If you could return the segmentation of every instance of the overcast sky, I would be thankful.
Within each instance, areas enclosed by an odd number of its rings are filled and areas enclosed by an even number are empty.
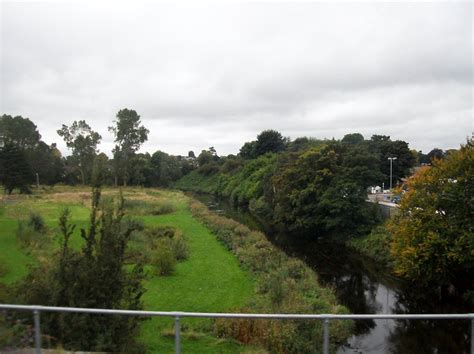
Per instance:
[[[137,2],[116,3],[5,2],[1,4],[1,113],[28,117],[37,124],[44,141],[57,144],[66,153],[65,145],[55,131],[63,125],[83,118],[104,137],[100,149],[110,155],[114,138],[107,130],[119,108],[135,109],[150,132],[149,139],[141,151],[162,150],[172,154],[185,154],[214,146],[220,155],[236,153],[245,141],[253,140],[261,130],[274,129],[293,139],[300,136],[340,139],[347,133],[360,132],[368,139],[373,134],[383,134],[407,141],[411,148],[427,152],[434,148],[457,148],[473,132],[473,3],[321,3],[248,3],[185,5]]]

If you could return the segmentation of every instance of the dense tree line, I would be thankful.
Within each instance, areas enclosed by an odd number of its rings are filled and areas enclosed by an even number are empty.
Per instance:
[[[389,184],[390,174],[389,157],[398,157],[392,168],[392,173],[395,184],[402,183],[402,179],[409,175],[416,162],[416,156],[405,141],[392,141],[389,136],[374,135],[368,141],[360,134],[348,134],[341,140],[321,140],[303,137],[292,141],[273,130],[266,130],[257,136],[256,140],[244,144],[237,156],[215,157],[211,159],[210,151],[203,151],[198,158],[199,168],[178,182],[177,186],[181,188],[213,193],[228,198],[235,204],[248,206],[253,213],[276,225],[280,225],[300,235],[309,234],[313,237],[342,236],[366,231],[377,219],[374,210],[365,202],[368,186]]]
[[[111,185],[128,185],[159,186],[166,187],[194,169],[196,158],[192,157],[173,156],[158,150],[154,154],[136,152],[147,139],[149,132],[142,124],[139,116],[134,110],[124,109],[118,112],[113,126],[109,128],[115,137],[115,145],[112,159],[98,149],[102,138],[85,120],[75,121],[69,126],[64,124],[56,132],[64,140],[71,154],[64,158],[54,143],[49,145],[42,141],[37,127],[30,119],[19,116],[1,115],[0,120],[0,182],[4,187],[6,193],[11,194],[16,188],[21,193],[30,193],[32,184],[53,185],[59,183],[72,184],[91,184],[92,166],[97,158],[105,166],[104,183]]]

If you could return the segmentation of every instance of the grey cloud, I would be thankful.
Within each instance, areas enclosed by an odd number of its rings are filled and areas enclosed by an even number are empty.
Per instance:
[[[472,130],[472,3],[383,3],[379,4],[315,3],[250,3],[212,6],[139,3],[122,3],[112,6],[86,2],[69,4],[51,3],[2,3],[2,48],[1,111],[10,114],[21,114],[35,120],[47,142],[59,141],[55,131],[61,124],[84,118],[103,135],[102,151],[110,152],[114,142],[107,130],[118,110],[124,107],[136,109],[151,132],[149,141],[142,149],[150,151],[160,150],[182,154],[214,145],[222,154],[236,153],[243,142],[253,139],[263,129],[274,128],[293,138],[302,135],[340,138],[346,133],[357,131],[369,135],[379,132],[409,141],[414,148],[428,150],[435,146],[443,148],[456,147]]]

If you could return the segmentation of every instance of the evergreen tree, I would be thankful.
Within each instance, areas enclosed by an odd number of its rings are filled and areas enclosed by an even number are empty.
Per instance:
[[[55,306],[138,310],[142,309],[141,295],[144,291],[142,284],[144,273],[142,265],[138,264],[132,269],[126,269],[124,262],[125,251],[132,232],[140,228],[138,223],[125,218],[123,197],[119,200],[118,205],[100,203],[100,182],[103,178],[103,166],[95,170],[94,177],[95,181],[92,196],[92,208],[89,228],[79,230],[84,243],[80,252],[71,246],[71,239],[74,235],[75,225],[69,224],[70,214],[67,210],[61,215],[59,224],[61,232],[61,248],[51,260],[34,268],[18,288],[18,297],[27,303]],[[112,352],[130,352],[138,350],[135,339],[138,334],[140,319],[134,317],[76,314],[52,313],[42,315],[43,331],[51,336],[69,350],[105,351]],[[103,165],[100,160],[96,165]]]
[[[15,188],[19,188],[21,193],[30,193],[29,183],[33,177],[33,173],[23,150],[8,142],[0,151],[0,181],[3,185],[6,193],[11,194]]]

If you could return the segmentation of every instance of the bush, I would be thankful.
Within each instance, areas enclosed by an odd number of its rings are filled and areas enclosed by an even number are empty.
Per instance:
[[[200,167],[197,171],[199,173],[205,176],[209,176],[215,174],[216,174],[219,172],[220,168],[218,164],[214,162],[211,162]]]
[[[175,258],[175,259],[179,261],[187,259],[189,253],[187,244],[184,238],[181,234],[176,234],[172,240],[172,251]]]
[[[24,223],[26,222],[19,221],[18,226],[18,228],[16,234],[17,238],[22,246],[25,247],[33,247],[37,245],[39,240],[41,240],[42,235],[27,224]]]
[[[175,235],[176,231],[176,229],[172,227],[168,226],[154,226],[150,227],[147,227],[144,231],[145,235],[148,240],[148,241],[152,241],[156,239],[165,237],[170,238],[171,238]]]
[[[153,215],[159,215],[168,214],[174,212],[176,209],[174,205],[172,203],[168,202],[161,202],[163,203],[155,204],[151,209],[150,214]]]
[[[176,263],[176,259],[174,255],[170,244],[169,239],[162,239],[158,247],[154,253],[152,259],[152,264],[155,268],[156,275],[160,275],[167,276],[173,274],[175,267]]]
[[[390,245],[392,238],[390,233],[384,225],[374,228],[369,235],[361,238],[356,238],[349,241],[347,243],[349,246],[355,249],[359,252],[373,259],[377,262],[389,267],[393,267],[393,259],[390,254]]]
[[[34,231],[40,233],[44,233],[46,230],[46,226],[43,217],[39,214],[35,213],[31,213],[29,218],[28,225]]]
[[[161,215],[170,213],[176,210],[174,204],[167,201],[151,201],[132,199],[125,202],[125,209],[131,213],[135,215]]]

